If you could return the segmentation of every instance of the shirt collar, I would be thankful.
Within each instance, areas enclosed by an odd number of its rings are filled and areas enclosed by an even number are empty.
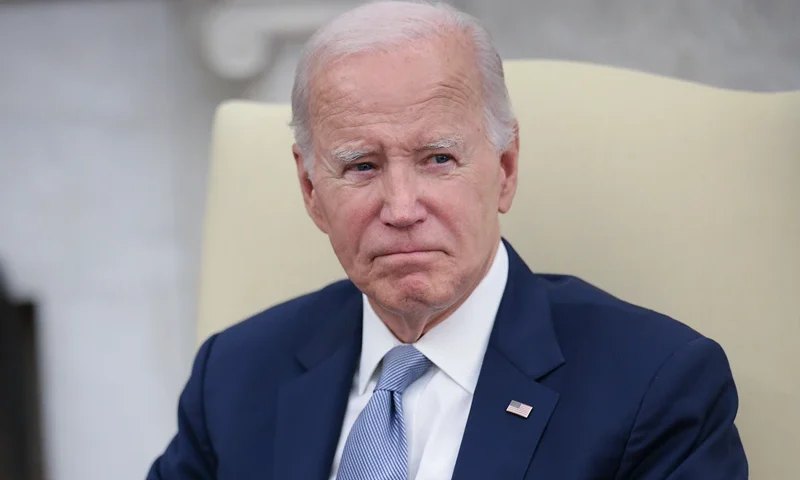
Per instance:
[[[484,356],[495,319],[506,285],[508,274],[508,255],[505,245],[500,242],[496,255],[488,272],[465,302],[449,317],[434,327],[415,343],[415,347],[443,372],[470,394],[474,393]],[[363,308],[362,350],[357,381],[359,393],[363,394],[381,361],[387,352],[401,343],[386,326],[373,309],[366,296],[362,294]]]

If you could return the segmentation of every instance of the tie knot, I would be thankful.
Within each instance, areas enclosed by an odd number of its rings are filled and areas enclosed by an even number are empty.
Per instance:
[[[394,348],[387,353],[383,360],[383,367],[375,390],[386,390],[394,392],[403,393],[406,388],[424,374],[431,364],[430,360],[415,348],[411,345],[401,345]]]

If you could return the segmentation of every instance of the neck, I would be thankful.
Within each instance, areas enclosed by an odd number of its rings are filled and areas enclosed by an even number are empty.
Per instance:
[[[414,310],[402,311],[392,311],[382,306],[372,298],[368,299],[374,311],[397,339],[406,344],[415,343],[434,327],[447,319],[469,298],[488,272],[495,259],[499,246],[499,242],[488,259],[482,266],[475,280],[471,282],[465,292],[460,295],[445,307],[434,308],[429,306],[423,306]]]

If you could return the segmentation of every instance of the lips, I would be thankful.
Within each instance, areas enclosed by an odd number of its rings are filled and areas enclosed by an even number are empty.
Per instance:
[[[441,252],[443,250],[432,248],[399,248],[397,249],[387,249],[378,251],[375,255],[375,257],[378,257],[394,255],[413,254],[417,254],[437,252]]]

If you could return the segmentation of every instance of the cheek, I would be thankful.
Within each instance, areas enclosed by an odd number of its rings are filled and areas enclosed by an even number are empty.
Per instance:
[[[492,217],[490,213],[496,210],[496,199],[492,200],[491,195],[487,188],[487,182],[477,182],[470,178],[457,178],[439,186],[435,194],[438,199],[440,217],[446,221],[450,230],[460,237],[474,238],[478,234],[484,231]]]
[[[374,206],[367,195],[363,192],[354,190],[334,189],[329,192],[325,192],[323,206],[323,210],[329,229],[329,235],[331,243],[340,259],[346,263],[351,263],[351,259],[356,256],[363,237],[374,216]]]

